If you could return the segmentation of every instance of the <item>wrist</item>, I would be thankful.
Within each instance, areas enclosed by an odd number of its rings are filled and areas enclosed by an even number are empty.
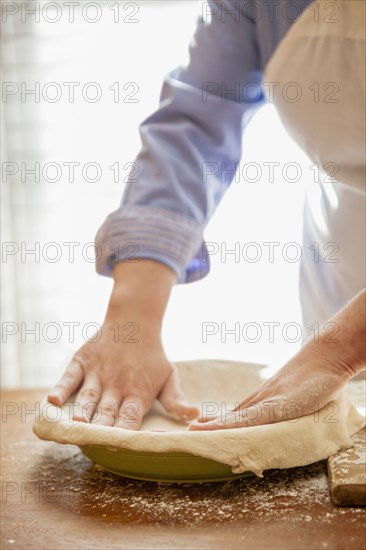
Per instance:
[[[303,353],[315,359],[320,358],[330,371],[337,373],[344,378],[349,379],[365,369],[366,359],[365,330],[366,295],[364,290],[358,294],[329,320],[319,334],[316,340],[309,340],[303,348]]]
[[[321,339],[317,342],[312,341],[308,341],[304,346],[300,352],[302,357],[305,361],[308,369],[317,366],[319,369],[320,365],[324,371],[330,374],[335,375],[346,382],[361,371],[364,367],[361,362],[357,351],[354,346],[350,346],[348,342],[344,342],[342,338],[330,342],[326,339]]]
[[[106,320],[116,319],[123,320],[129,318],[142,325],[150,332],[160,333],[164,315],[173,285],[176,279],[175,273],[165,265],[154,261],[140,259],[135,262],[128,263],[119,262],[114,269],[114,285],[107,311]]]

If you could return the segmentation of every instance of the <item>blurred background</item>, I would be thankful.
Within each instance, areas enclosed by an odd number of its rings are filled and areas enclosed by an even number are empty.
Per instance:
[[[101,325],[113,281],[95,274],[93,243],[94,236],[107,214],[118,207],[129,169],[139,149],[138,124],[157,107],[161,84],[165,73],[187,60],[188,44],[193,33],[199,8],[196,1],[145,1],[135,2],[69,2],[10,2],[2,2],[2,188],[2,384],[7,387],[48,386],[54,382],[72,354]],[[206,241],[212,243],[211,274],[203,281],[175,288],[164,325],[165,348],[171,360],[202,358],[223,358],[270,364],[274,369],[299,348],[296,325],[301,323],[297,288],[299,262],[288,260],[297,254],[287,243],[301,243],[302,205],[305,181],[314,178],[309,161],[285,133],[271,105],[266,105],[252,120],[246,130],[241,171],[205,232]],[[264,162],[278,162],[273,181]],[[224,252],[239,246],[240,260]],[[277,243],[272,262],[266,242]],[[296,174],[288,163],[296,163],[302,169],[299,179]],[[270,333],[270,323],[277,323],[273,338]],[[241,334],[224,333],[238,328]],[[262,255],[255,261],[258,249]]]

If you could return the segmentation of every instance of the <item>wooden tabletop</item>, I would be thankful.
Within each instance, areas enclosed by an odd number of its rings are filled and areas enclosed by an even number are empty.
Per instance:
[[[2,522],[1,549],[130,549],[312,549],[365,549],[365,528],[366,510],[361,508],[340,508],[333,505],[329,497],[325,462],[321,462],[305,467],[267,472],[263,480],[255,477],[223,483],[170,485],[128,480],[103,471],[83,456],[77,447],[38,440],[31,429],[43,391],[24,390],[2,392]]]

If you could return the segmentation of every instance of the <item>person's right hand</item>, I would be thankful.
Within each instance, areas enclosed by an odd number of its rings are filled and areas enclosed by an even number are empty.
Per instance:
[[[135,264],[129,265],[117,264],[114,275],[115,283],[106,317],[96,341],[92,338],[77,351],[61,379],[48,394],[48,402],[61,407],[69,397],[77,391],[73,410],[73,419],[81,421],[136,430],[140,428],[144,416],[150,408],[155,398],[159,399],[166,411],[182,421],[192,420],[198,416],[199,410],[188,404],[179,384],[178,374],[174,365],[166,358],[161,342],[160,334],[162,319],[174,279],[173,271],[161,264],[147,260],[140,260]]]

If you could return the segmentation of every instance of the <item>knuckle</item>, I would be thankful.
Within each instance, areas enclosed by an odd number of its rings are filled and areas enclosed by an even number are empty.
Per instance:
[[[66,371],[62,380],[59,384],[59,386],[66,388],[71,385],[75,383],[77,381],[77,377],[75,373],[71,371]]]
[[[55,387],[55,390],[58,391],[64,392],[69,390],[74,384],[74,381],[69,379],[69,378],[64,377]]]
[[[68,389],[68,384],[65,383],[61,381],[54,386],[54,391],[60,391],[62,392]]]
[[[119,404],[116,402],[106,402],[102,404],[100,408],[103,415],[112,417],[116,416],[116,412],[118,412],[118,408]]]
[[[86,349],[82,349],[74,355],[73,360],[81,365],[81,367],[85,367],[87,368],[91,366],[93,364],[94,360],[94,356]]]
[[[82,390],[81,390],[80,394],[79,394],[81,398],[84,398],[89,399],[93,401],[96,401],[98,397],[98,393],[97,391],[93,389],[86,388]]]
[[[138,394],[134,393],[136,394],[129,395],[128,399],[126,400],[124,404],[124,408],[129,408],[138,411],[142,408],[146,407],[151,400],[150,400],[146,394],[140,393],[142,394]]]
[[[141,422],[143,414],[142,415],[141,404],[136,402],[131,401],[123,405],[119,412],[118,419],[118,424],[138,424]]]

